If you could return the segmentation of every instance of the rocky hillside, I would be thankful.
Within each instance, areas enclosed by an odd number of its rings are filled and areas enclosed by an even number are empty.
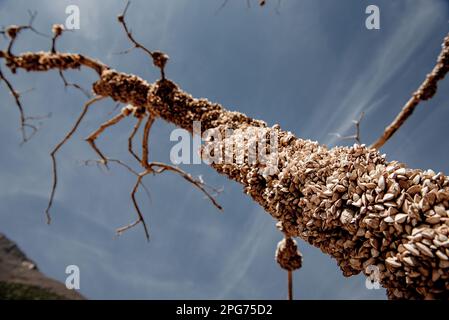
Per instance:
[[[11,241],[4,235],[0,233],[0,300],[21,299],[43,300],[44,299],[70,299],[76,300],[85,299],[78,292],[67,289],[64,284],[47,277],[41,273],[35,263],[26,257],[26,256],[15,243]]]

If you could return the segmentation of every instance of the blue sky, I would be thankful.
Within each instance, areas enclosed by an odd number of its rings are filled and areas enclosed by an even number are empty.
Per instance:
[[[177,176],[169,174],[146,178],[152,197],[151,202],[141,193],[139,199],[150,227],[152,240],[148,245],[140,226],[117,238],[114,229],[133,221],[135,214],[129,195],[135,179],[125,169],[113,166],[109,172],[80,165],[80,161],[96,157],[83,139],[109,117],[115,105],[110,99],[95,105],[78,132],[59,154],[60,181],[53,210],[53,224],[46,226],[44,213],[51,185],[50,149],[64,136],[81,110],[85,97],[77,90],[65,90],[56,72],[27,74],[20,70],[16,76],[9,76],[17,90],[35,89],[22,97],[29,115],[53,113],[30,143],[20,146],[17,110],[4,85],[0,84],[1,117],[0,126],[0,230],[16,242],[51,277],[64,281],[66,265],[77,264],[81,271],[81,293],[92,299],[167,299],[171,298],[282,299],[286,297],[286,274],[274,262],[274,252],[281,235],[275,228],[275,221],[242,192],[241,186],[227,180],[205,165],[189,165],[182,168],[195,175],[201,174],[209,185],[225,187],[218,199],[225,211],[221,214],[198,192]],[[346,143],[335,139],[330,133],[352,134],[354,120],[363,110],[366,114],[362,124],[362,141],[368,144],[376,139],[432,68],[449,25],[449,2],[442,0],[406,0],[388,1],[282,0],[279,15],[275,9],[277,1],[269,1],[265,8],[247,7],[245,0],[232,0],[217,14],[221,0],[133,0],[126,19],[136,38],[152,49],[162,50],[171,57],[166,70],[168,77],[195,96],[204,97],[272,124],[277,123],[301,137],[317,140],[330,146]],[[138,75],[152,82],[159,76],[146,55],[138,51],[125,55],[114,54],[131,47],[116,19],[124,6],[124,1],[50,1],[0,0],[0,26],[27,22],[27,9],[39,11],[35,27],[48,33],[53,23],[64,23],[66,5],[77,4],[81,12],[81,29],[64,35],[57,44],[61,51],[80,52],[99,59],[118,70]],[[449,84],[445,79],[434,99],[419,106],[411,118],[383,149],[389,159],[405,162],[411,167],[448,172]],[[293,276],[297,299],[385,299],[385,290],[366,290],[363,276],[343,277],[334,260],[299,239],[304,258],[303,268]],[[101,137],[98,143],[111,157],[132,161],[127,152],[127,137],[133,125],[132,119],[127,119]],[[158,120],[151,134],[151,158],[168,162],[171,145],[169,134],[175,127]],[[18,41],[14,51],[49,50],[49,41],[32,33],[24,33]],[[365,29],[365,8],[370,4],[377,4],[381,11],[381,30],[372,31]],[[90,70],[66,72],[67,79],[83,83],[87,89],[96,77]]]

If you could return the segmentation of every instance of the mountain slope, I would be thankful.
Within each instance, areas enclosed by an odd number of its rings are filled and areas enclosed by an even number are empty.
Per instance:
[[[10,240],[4,235],[0,233],[0,300],[19,299],[31,299],[35,300],[50,299],[63,299],[80,300],[85,298],[77,292],[73,290],[68,290],[65,285],[57,281],[47,277],[41,273],[35,263],[26,257],[26,256],[15,243]]]

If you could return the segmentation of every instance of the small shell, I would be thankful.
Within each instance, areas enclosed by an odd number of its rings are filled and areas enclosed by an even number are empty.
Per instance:
[[[441,260],[445,260],[448,261],[449,259],[446,255],[439,250],[438,249],[435,253],[439,259],[440,258]]]
[[[378,185],[379,189],[383,191],[384,189],[385,191],[385,179],[383,175],[381,176],[380,177],[378,181]]]
[[[397,258],[390,257],[386,259],[385,262],[389,265],[396,268],[402,267],[401,266],[400,262],[397,261]]]
[[[418,247],[419,251],[420,251],[424,254],[429,257],[431,257],[433,258],[434,256],[431,250],[425,245],[419,242],[417,242],[416,245]]]
[[[400,213],[396,215],[394,221],[397,223],[401,223],[405,222],[408,216],[408,214]]]
[[[405,244],[404,243],[404,247],[411,253],[416,256],[419,256],[420,254],[420,253],[413,244],[407,244],[409,243]]]

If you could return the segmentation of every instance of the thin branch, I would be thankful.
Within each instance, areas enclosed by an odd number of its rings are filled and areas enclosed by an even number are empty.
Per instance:
[[[108,163],[115,163],[125,168],[130,172],[137,177],[139,176],[139,173],[136,171],[130,166],[124,162],[120,160],[116,159],[108,158]],[[92,162],[98,165],[100,169],[102,164],[103,164],[102,160],[96,159],[91,159],[89,160],[84,160],[83,159],[82,164],[89,166]],[[150,202],[152,201],[152,199],[150,191],[146,185],[142,182],[141,183],[142,187],[144,190]]]
[[[201,181],[195,179],[189,174],[185,172],[181,169],[177,167],[167,164],[159,162],[151,162],[146,164],[147,169],[139,175],[135,185],[131,193],[132,202],[138,215],[138,219],[132,223],[116,230],[119,235],[128,230],[142,222],[147,240],[150,239],[147,225],[144,218],[136,198],[136,194],[140,185],[142,184],[142,179],[149,174],[159,174],[165,171],[171,171],[176,173],[182,176],[186,180],[191,183],[203,192],[219,210],[223,210],[221,206],[217,203],[213,196],[209,194],[205,188],[205,184]]]
[[[76,121],[72,128],[67,134],[54,148],[50,153],[52,160],[53,182],[50,197],[46,211],[45,211],[47,219],[47,223],[50,224],[51,222],[50,210],[52,206],[57,185],[58,181],[57,169],[56,154],[61,147],[68,141],[75,132],[79,126],[87,112],[90,106],[94,103],[105,98],[100,96],[97,96],[87,101],[85,105],[82,112]]]
[[[148,49],[144,46],[137,42],[132,35],[132,32],[129,30],[125,21],[125,17],[128,9],[130,5],[130,1],[128,1],[126,5],[122,14],[118,16],[118,20],[122,25],[129,40],[134,44],[134,48],[139,48],[146,52],[146,53],[152,57],[153,56],[153,52]],[[128,49],[131,50],[133,49]]]
[[[216,201],[212,195],[206,190],[206,186],[202,179],[196,180],[190,175],[179,168],[168,164],[157,162],[148,162],[149,156],[149,136],[152,125],[154,123],[155,117],[150,113],[145,124],[142,142],[142,160],[137,156],[132,149],[132,140],[141,124],[142,118],[139,118],[139,120],[135,126],[128,141],[129,145],[129,151],[146,169],[143,173],[139,174],[137,181],[131,193],[131,198],[136,211],[138,215],[138,219],[132,223],[118,229],[117,232],[119,235],[142,222],[147,240],[149,240],[149,235],[148,228],[136,198],[136,194],[140,185],[142,184],[142,180],[146,175],[163,173],[165,171],[171,171],[177,173],[201,190],[212,202],[218,209],[222,210],[222,208]]]
[[[140,127],[143,120],[143,118],[138,118],[138,120],[135,125],[128,139],[128,150],[133,157],[134,157],[140,164],[142,160],[139,157],[134,151],[133,148],[133,140]]]
[[[53,35],[52,40],[51,54],[52,53],[56,53],[56,41],[58,37],[60,37],[65,30],[63,25],[59,24],[54,24],[52,28]]]
[[[360,124],[364,117],[364,113],[363,111],[360,115],[358,120],[352,120],[353,124],[354,123],[356,131],[354,135],[347,136],[343,136],[339,133],[330,133],[330,135],[336,136],[338,139],[343,140],[350,140],[354,139],[358,144],[361,144],[360,131]]]
[[[390,125],[386,127],[381,137],[370,146],[370,148],[380,149],[407,120],[411,116],[418,104],[422,101],[430,100],[435,94],[437,90],[438,82],[443,79],[449,70],[449,34],[444,40],[442,46],[442,50],[439,56],[436,64],[431,73],[427,75],[426,79],[424,81],[402,109]]]
[[[214,197],[205,189],[210,187],[205,184],[202,180],[198,180],[192,177],[192,176],[181,169],[179,167],[170,165],[165,163],[157,162],[152,162],[146,165],[150,168],[148,173],[161,173],[165,171],[171,171],[176,173],[183,177],[184,179],[192,184],[204,193],[208,199],[212,202],[215,207],[222,211],[223,210],[222,206],[218,204]],[[154,170],[154,167],[160,168],[158,170]]]
[[[26,117],[24,111],[22,104],[20,100],[20,93],[14,89],[14,88],[11,83],[5,76],[0,67],[0,80],[4,81],[9,91],[14,98],[17,106],[19,110],[20,118],[20,128],[22,135],[22,144],[27,142],[38,130],[38,128],[37,127],[26,122],[28,118],[29,119],[33,119],[30,117]],[[26,128],[30,128],[32,131],[30,135],[31,136],[27,136],[26,132]]]
[[[288,276],[288,300],[293,300],[293,272],[292,270],[288,270],[287,272]]]
[[[147,173],[146,172],[143,174],[139,174],[139,175],[132,191],[131,194],[132,201],[136,211],[138,215],[138,219],[134,222],[130,224],[123,227],[117,229],[116,231],[118,235],[119,235],[140,223],[142,223],[144,230],[146,238],[149,242],[150,238],[148,228],[142,213],[136,199],[136,194],[138,190],[138,187],[141,185],[142,179]]]
[[[39,35],[44,37],[48,37],[48,36],[38,31],[33,27],[33,23],[37,15],[37,11],[33,12],[29,10],[28,9],[28,13],[30,17],[28,24],[19,26],[13,25],[10,26],[4,31],[8,36],[10,38],[10,42],[7,49],[8,54],[11,54],[11,51],[17,37],[20,32],[24,30],[29,30]]]
[[[152,59],[153,65],[159,68],[161,72],[161,78],[165,80],[165,73],[164,69],[167,62],[169,58],[167,54],[159,51],[151,51],[134,39],[134,38],[126,23],[125,18],[127,11],[130,5],[130,1],[128,1],[122,14],[117,17],[119,22],[123,27],[126,34],[128,38],[134,45],[134,47],[122,53],[126,53],[130,51],[134,48],[140,48],[149,55]]]
[[[107,169],[107,159],[97,146],[96,147],[95,141],[101,134],[107,128],[116,124],[125,118],[125,116],[123,113],[119,113],[119,114],[115,116],[111,119],[101,124],[99,128],[91,134],[85,139],[102,160]]]
[[[149,136],[150,130],[155,119],[153,115],[151,113],[148,117],[147,121],[144,128],[144,132],[142,142],[142,158],[141,162],[143,167],[149,169],[148,165],[149,153]]]
[[[39,31],[33,27],[33,24],[35,19],[37,15],[37,11],[33,11],[29,10],[27,11],[30,17],[28,24],[26,27],[26,28],[30,30],[36,34],[41,36],[44,37],[48,38],[48,35],[45,34]]]
[[[78,90],[82,92],[87,98],[91,98],[91,94],[85,89],[79,85],[75,83],[71,83],[67,81],[62,70],[59,70],[58,73],[64,84],[65,89],[66,88],[69,87],[73,87]]]

